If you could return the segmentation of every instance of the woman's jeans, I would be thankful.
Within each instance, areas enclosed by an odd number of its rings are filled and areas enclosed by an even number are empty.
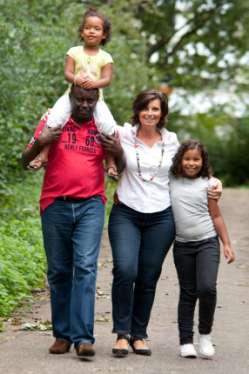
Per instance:
[[[193,342],[193,323],[195,306],[198,298],[199,300],[199,324],[198,329],[200,334],[209,334],[212,328],[216,303],[216,286],[220,255],[220,249],[218,237],[213,237],[205,240],[188,242],[175,242],[174,247],[174,260],[177,271],[180,287],[180,295],[178,307],[178,324],[180,339],[180,344],[187,344]]]
[[[44,242],[48,265],[48,281],[50,285],[52,317],[53,333],[56,338],[63,339],[72,342],[76,346],[81,343],[94,343],[94,338],[93,334],[94,320],[95,290],[97,267],[97,263],[104,220],[104,206],[100,197],[96,196],[74,203],[57,199],[42,213],[42,226]]]
[[[146,214],[138,212],[128,207],[121,203],[113,206],[110,216],[109,223],[109,236],[112,249],[114,266],[113,271],[112,301],[113,319],[113,332],[120,334],[131,334],[132,337],[143,338],[147,338],[147,327],[155,295],[156,285],[161,272],[163,261],[175,237],[175,229],[171,207],[163,211],[159,212]]]

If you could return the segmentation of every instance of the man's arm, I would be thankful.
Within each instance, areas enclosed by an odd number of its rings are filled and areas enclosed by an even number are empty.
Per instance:
[[[32,146],[33,147],[26,147],[26,148],[23,152],[21,157],[21,161],[24,168],[27,169],[30,162],[36,158],[36,157],[41,151],[45,146],[49,144],[55,140],[57,140],[61,133],[61,129],[55,128],[49,128],[45,126],[40,135],[35,141]]]
[[[126,163],[124,152],[119,139],[117,136],[113,135],[106,135],[101,134],[101,141],[105,151],[110,152],[113,156],[115,160],[117,168],[117,170],[119,174],[124,170]]]

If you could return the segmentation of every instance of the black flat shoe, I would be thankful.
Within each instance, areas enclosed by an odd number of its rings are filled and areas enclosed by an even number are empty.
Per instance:
[[[135,348],[134,343],[139,340],[143,341],[143,339],[133,338],[131,338],[130,341],[130,345],[134,353],[136,354],[148,356],[151,356],[152,352],[150,348],[146,347],[147,348],[138,348],[140,349]]]
[[[129,339],[130,341],[129,336],[125,335],[118,335],[116,342],[119,340],[124,339],[127,341],[127,348],[112,348],[112,353],[115,357],[120,358],[124,357],[128,355],[128,351]]]

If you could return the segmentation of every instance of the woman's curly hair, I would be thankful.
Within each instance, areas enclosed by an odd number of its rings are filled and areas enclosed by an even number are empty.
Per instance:
[[[211,166],[210,165],[207,151],[204,147],[198,140],[191,139],[186,141],[185,141],[179,146],[178,150],[173,159],[171,168],[170,170],[172,174],[176,177],[184,177],[184,173],[182,167],[182,160],[185,153],[189,150],[197,149],[200,153],[202,158],[203,163],[201,169],[196,177],[205,177],[210,178],[212,174]]]
[[[97,9],[93,8],[89,8],[83,15],[83,19],[81,24],[80,25],[78,30],[79,32],[80,39],[82,40],[82,36],[81,35],[84,28],[85,23],[87,18],[90,17],[97,17],[101,19],[103,23],[103,29],[105,36],[104,40],[103,38],[100,44],[103,45],[104,45],[110,40],[111,36],[111,23],[108,18],[98,11]]]

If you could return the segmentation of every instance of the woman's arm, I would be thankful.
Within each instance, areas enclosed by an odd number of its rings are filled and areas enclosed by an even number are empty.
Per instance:
[[[73,58],[67,55],[66,58],[64,70],[64,75],[66,79],[69,83],[76,83],[75,80],[75,74],[74,76],[75,68],[75,62]]]
[[[218,178],[212,177],[209,180],[208,194],[208,198],[212,199],[219,200],[221,196],[223,187],[222,188],[222,183]]]
[[[208,202],[208,206],[210,215],[213,221],[213,222],[215,229],[223,244],[223,249],[224,255],[228,263],[232,263],[235,259],[235,255],[231,247],[231,245],[229,237],[225,223],[218,205],[217,200],[211,199],[209,197]]]

